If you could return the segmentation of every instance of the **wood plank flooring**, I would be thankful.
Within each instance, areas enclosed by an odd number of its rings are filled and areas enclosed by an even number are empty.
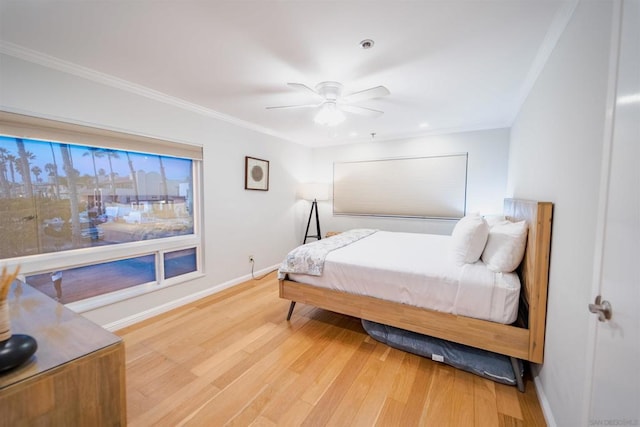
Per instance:
[[[364,331],[358,319],[298,304],[290,322],[285,320],[289,302],[279,298],[275,274],[260,281],[251,281],[117,332],[124,339],[126,349],[128,422],[130,426],[276,426],[532,426],[544,426],[545,422],[531,379],[526,381],[526,393],[519,393],[515,387],[499,384],[430,360],[391,348],[370,338]]]

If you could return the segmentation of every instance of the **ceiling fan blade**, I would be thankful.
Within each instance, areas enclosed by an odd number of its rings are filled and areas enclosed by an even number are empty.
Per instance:
[[[308,92],[321,99],[323,99],[323,98],[318,92],[306,85],[299,83],[287,83],[288,86],[300,91]]]
[[[348,103],[355,103],[366,100],[371,99],[378,98],[389,95],[390,91],[386,87],[382,86],[378,86],[371,88],[353,93],[342,97],[341,101]]]
[[[270,106],[264,108],[268,109],[284,109],[305,108],[310,108],[319,107],[323,104],[319,103],[321,104],[306,104],[296,105],[276,106]]]
[[[364,107],[349,105],[343,105],[341,104],[339,108],[343,111],[369,117],[379,117],[385,113],[382,111]]]

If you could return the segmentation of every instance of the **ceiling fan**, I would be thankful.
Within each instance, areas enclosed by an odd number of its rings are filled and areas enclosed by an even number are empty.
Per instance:
[[[352,104],[371,99],[378,98],[389,95],[389,90],[383,86],[378,86],[345,95],[342,95],[343,87],[341,83],[333,81],[327,81],[319,83],[314,89],[300,83],[288,83],[288,86],[298,90],[307,92],[313,95],[318,102],[306,104],[266,107],[268,109],[318,108],[320,108],[314,119],[315,122],[327,126],[334,126],[345,120],[344,112],[352,113],[370,117],[377,117],[383,114],[383,111],[373,109]]]

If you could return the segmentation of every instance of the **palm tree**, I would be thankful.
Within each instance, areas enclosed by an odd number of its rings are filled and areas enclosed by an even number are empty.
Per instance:
[[[52,142],[49,142],[52,155],[53,163],[53,167],[51,171],[49,171],[49,176],[53,176],[51,174],[53,171],[53,175],[55,184],[57,198],[60,199],[59,177],[58,171],[58,167],[57,163],[54,149],[53,144]]]
[[[28,166],[26,170],[23,170],[24,166],[23,158],[27,160],[27,166],[31,165],[31,161],[35,159],[35,155],[31,152],[25,150],[24,153],[20,154],[16,161],[16,170],[23,178],[25,181],[24,174],[30,175],[30,170]]]
[[[12,196],[13,190],[16,184],[15,177],[15,168],[17,164],[17,159],[15,155],[11,154],[8,154],[5,156],[9,166],[9,170],[11,177],[11,182],[10,197]]]
[[[55,193],[56,199],[60,199],[59,179],[57,171],[57,167],[55,164],[51,163],[47,163],[44,167],[45,167],[45,171],[47,172],[47,176],[54,178],[55,181],[53,185]]]
[[[42,173],[42,169],[38,166],[36,165],[31,168],[31,171],[35,177],[35,182],[39,184],[40,182],[41,184],[42,180],[40,176]],[[36,188],[37,191],[39,196],[41,196],[42,192],[41,188]]]
[[[10,197],[10,188],[7,176],[7,166],[8,158],[7,160],[8,151],[5,147],[0,147],[0,185],[4,192],[6,197]]]
[[[84,153],[83,152],[83,157],[91,155],[90,156],[92,157],[92,161],[94,173],[95,181],[95,189],[96,191],[100,188],[98,175],[96,163],[96,157],[102,157],[103,155],[100,148],[94,147],[87,147],[88,151]]]
[[[35,155],[33,153],[26,151],[24,142],[21,138],[16,138],[16,144],[18,148],[19,158],[19,164],[18,171],[21,175],[25,186],[25,195],[30,198],[33,197],[33,189],[31,179],[29,164],[31,160],[35,159]]]
[[[136,202],[136,205],[138,205],[140,201],[139,200],[139,195],[137,177],[135,169],[132,161],[130,157],[129,152],[126,152],[126,154],[130,171],[132,182],[133,180],[133,185]]]
[[[72,159],[68,144],[60,144],[60,149],[62,156],[64,166],[63,167],[67,180],[70,199],[72,234],[72,239],[73,247],[78,247],[81,238],[80,235],[79,209],[77,188],[77,184],[76,182],[78,173],[73,167]]]
[[[31,169],[31,171],[34,175],[36,179],[37,184],[38,183],[42,182],[40,175],[41,175],[43,171],[42,170],[39,166],[33,166]]]
[[[110,172],[111,189],[112,201],[114,201],[115,203],[116,197],[116,192],[115,177],[116,173],[113,172],[112,158],[117,159],[119,159],[119,155],[117,151],[111,150],[104,150],[107,156],[109,164]]]
[[[165,202],[168,202],[168,191],[167,180],[163,162],[162,160],[162,156],[158,156],[160,167],[161,180],[162,184],[163,194]]]
[[[94,204],[97,208],[99,214],[104,213],[104,207],[101,195],[101,190],[99,180],[99,175],[97,169],[96,162],[96,158],[100,158],[104,156],[104,152],[103,149],[95,147],[87,147],[88,151],[83,154],[83,156],[91,155],[92,159],[95,180],[94,199]]]

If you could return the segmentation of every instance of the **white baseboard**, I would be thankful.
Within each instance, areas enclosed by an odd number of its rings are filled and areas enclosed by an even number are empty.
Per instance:
[[[179,307],[201,299],[252,279],[251,273],[240,277],[192,294],[183,297],[165,304],[152,308],[101,326],[110,331],[115,331],[133,325],[142,321],[169,311]],[[278,264],[263,269],[254,273],[255,278],[270,272],[280,266]]]
[[[540,379],[539,374],[536,369],[536,371],[532,373],[535,387],[538,398],[547,426],[552,427],[557,427],[549,402],[545,393],[544,388]]]

